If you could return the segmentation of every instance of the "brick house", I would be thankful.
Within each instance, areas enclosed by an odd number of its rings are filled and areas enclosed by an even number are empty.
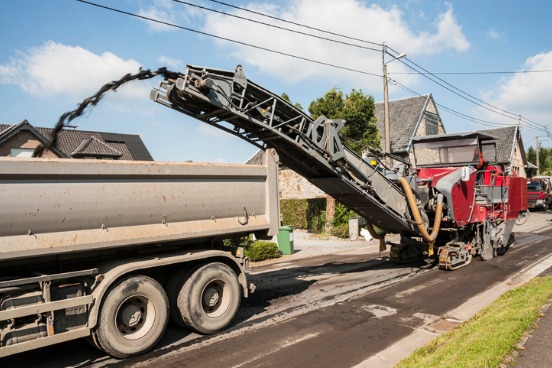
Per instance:
[[[65,129],[60,132],[56,146],[51,150],[46,150],[41,157],[48,158],[102,159],[121,160],[137,160],[154,161],[139,135],[88,131]],[[35,127],[25,120],[17,124],[12,125],[0,124],[0,156],[25,157],[31,157],[35,148],[40,144],[46,144],[53,130],[49,128]]]

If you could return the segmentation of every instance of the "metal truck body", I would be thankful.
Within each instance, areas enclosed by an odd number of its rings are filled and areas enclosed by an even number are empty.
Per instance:
[[[248,295],[249,288],[245,276],[246,260],[242,250],[221,246],[222,239],[254,233],[260,238],[276,235],[279,223],[279,208],[277,182],[277,154],[270,150],[264,165],[222,165],[216,164],[89,160],[0,158],[0,301],[0,357],[80,337],[90,336],[97,346],[113,356],[121,358],[139,354],[153,347],[162,335],[169,316],[178,323],[204,333],[213,333],[227,326],[237,311],[241,297]]]

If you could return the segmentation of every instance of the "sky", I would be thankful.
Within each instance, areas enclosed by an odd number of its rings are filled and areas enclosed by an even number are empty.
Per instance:
[[[549,20],[552,2],[545,0],[516,1],[512,0],[439,0],[371,1],[349,0],[242,1],[238,0],[213,1],[207,0],[90,0],[137,16],[129,15],[73,0],[3,0],[0,9],[0,107],[0,124],[16,124],[26,119],[35,126],[54,127],[62,114],[75,108],[85,98],[95,93],[103,84],[139,70],[166,67],[170,70],[184,72],[187,64],[230,70],[241,64],[248,79],[279,95],[285,93],[306,110],[311,102],[335,87],[346,94],[355,89],[373,96],[376,102],[383,101],[383,43],[390,80],[389,100],[432,94],[448,133],[520,124],[525,149],[535,145],[537,136],[543,148],[552,146],[547,130],[552,128],[552,24]],[[151,101],[148,92],[160,82],[159,78],[132,82],[105,96],[100,104],[72,123],[84,130],[139,134],[155,160],[237,163],[244,163],[257,149],[245,141]],[[149,18],[174,25],[170,26],[143,18]],[[397,60],[393,58],[404,53],[407,57]]]

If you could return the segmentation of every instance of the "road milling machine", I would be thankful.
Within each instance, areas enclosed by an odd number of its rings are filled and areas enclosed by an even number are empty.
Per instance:
[[[185,74],[176,79],[165,79],[149,94],[152,100],[241,138],[262,149],[274,148],[278,153],[282,164],[293,170],[364,218],[373,237],[380,240],[382,249],[391,244],[390,258],[398,264],[429,256],[438,261],[441,269],[451,270],[467,265],[475,255],[485,260],[503,253],[514,240],[513,227],[517,219],[526,214],[527,208],[526,180],[496,164],[496,137],[476,132],[417,137],[413,139],[411,159],[391,168],[386,166],[382,154],[363,158],[342,144],[338,134],[346,122],[322,116],[314,120],[288,101],[247,79],[241,65],[230,71],[188,65]],[[385,243],[385,234],[400,234],[400,243]]]

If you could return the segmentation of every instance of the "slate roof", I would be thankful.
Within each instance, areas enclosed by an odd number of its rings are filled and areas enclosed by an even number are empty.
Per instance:
[[[481,130],[476,131],[491,135],[497,138],[496,144],[497,156],[497,163],[502,164],[510,164],[512,159],[513,149],[514,146],[519,133],[517,126],[510,126],[506,127],[500,128]],[[521,138],[519,140],[520,150],[525,162],[525,152]]]
[[[247,166],[248,165],[261,165],[264,163],[265,159],[265,151],[260,149],[254,154],[246,161]]]
[[[65,129],[60,132],[58,136],[58,141],[54,149],[55,153],[60,157],[68,158],[71,157],[105,157],[116,158],[124,160],[140,160],[153,161],[153,159],[139,135],[76,130]],[[48,141],[53,130],[53,128],[35,127],[25,120],[23,122],[14,125],[0,124],[0,144],[21,130],[26,130],[34,134],[38,140],[44,143]]]
[[[417,128],[428,103],[432,98],[430,93],[426,95],[394,100],[389,101],[389,114],[390,130],[391,152],[396,153],[403,152],[407,152],[408,147],[410,140],[413,136]],[[377,102],[375,106],[374,114],[377,120],[377,127],[383,137],[385,132],[384,125],[384,102]],[[382,136],[382,147],[384,146]]]

